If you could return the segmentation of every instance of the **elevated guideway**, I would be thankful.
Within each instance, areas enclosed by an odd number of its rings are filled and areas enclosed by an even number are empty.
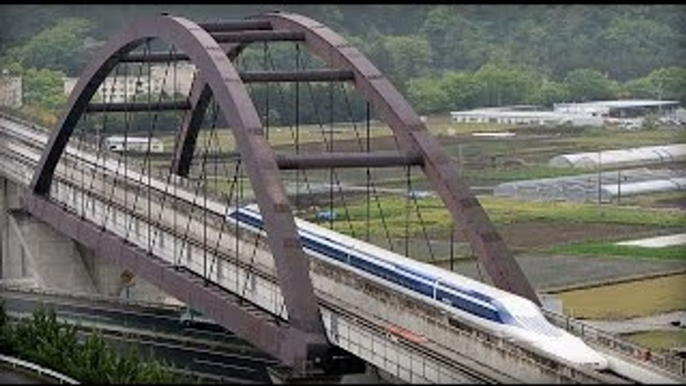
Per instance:
[[[418,300],[400,287],[379,283],[366,275],[354,273],[335,264],[312,259],[311,275],[328,337],[332,343],[374,365],[389,379],[423,383],[499,383],[522,382],[623,383],[622,378],[577,367],[518,346],[482,330],[466,321],[456,320],[434,305]],[[287,319],[270,255],[263,241],[241,232],[238,238],[221,236],[232,231],[224,221],[228,208],[210,197],[196,195],[181,181],[163,181],[133,170],[121,170],[115,157],[97,158],[91,153],[71,147],[57,172],[50,197],[74,213],[72,221],[89,221],[149,252],[149,259],[158,259],[171,269],[181,270],[217,286],[217,290],[236,294],[274,315]],[[0,174],[23,188],[29,185],[47,136],[21,123],[2,119],[0,123]],[[665,378],[679,383],[679,378],[671,372]],[[150,188],[149,195],[136,195],[140,190]],[[208,209],[202,216],[197,215],[201,208]],[[212,317],[212,309],[202,311]],[[91,186],[87,192],[78,186]],[[86,183],[75,184],[76,178]],[[135,205],[129,200],[137,196]],[[63,225],[67,232],[73,227]],[[78,234],[68,234],[78,240]]]

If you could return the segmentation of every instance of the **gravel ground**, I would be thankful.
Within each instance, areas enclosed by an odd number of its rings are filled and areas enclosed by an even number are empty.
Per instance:
[[[0,368],[0,384],[46,384],[48,383],[31,377],[22,373],[14,372],[10,369]]]

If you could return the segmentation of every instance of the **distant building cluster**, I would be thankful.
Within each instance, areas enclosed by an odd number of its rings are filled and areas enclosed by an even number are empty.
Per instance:
[[[654,114],[671,119],[679,120],[677,111],[679,107],[679,101],[637,100],[615,100],[613,101],[599,101],[580,103],[563,103],[555,104],[552,110],[539,110],[538,106],[525,105],[475,109],[475,110],[451,112],[451,121],[458,123],[487,123],[525,125],[561,125],[568,124],[574,126],[601,126],[605,124],[624,126],[629,128],[640,126],[644,117],[649,114]]]
[[[175,66],[151,66],[150,72],[150,76],[144,75],[138,75],[137,71],[124,75],[108,76],[98,90],[96,97],[107,103],[118,103],[132,100],[132,96],[150,93],[152,95],[159,95],[162,90],[171,97],[175,92],[188,95],[195,72],[195,66],[187,63],[179,63]],[[79,79],[75,77],[64,77],[64,94],[69,95],[75,86]]]
[[[22,107],[23,101],[22,76],[11,76],[8,71],[4,70],[0,76],[0,106],[16,108]]]

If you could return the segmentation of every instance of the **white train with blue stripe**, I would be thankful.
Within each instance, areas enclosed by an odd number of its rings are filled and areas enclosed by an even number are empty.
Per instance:
[[[474,280],[434,266],[416,261],[365,242],[349,237],[300,219],[295,219],[304,251],[310,256],[338,264],[384,283],[399,286],[407,293],[434,304],[459,317],[478,325],[499,336],[559,359],[598,370],[606,369],[608,365],[606,358],[588,346],[579,338],[551,324],[543,315],[538,307],[529,300]],[[237,220],[240,226],[255,232],[263,232],[263,222],[256,205],[250,205],[231,212],[226,219],[231,222]]]

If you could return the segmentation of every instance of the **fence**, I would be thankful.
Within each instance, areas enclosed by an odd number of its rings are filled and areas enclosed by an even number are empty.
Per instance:
[[[587,340],[597,344],[623,356],[649,364],[679,377],[686,377],[686,360],[673,356],[664,354],[650,349],[624,340],[614,335],[596,328],[574,319],[569,316],[556,313],[549,310],[544,310],[544,313],[553,324]]]
[[[45,377],[56,380],[60,384],[80,384],[79,382],[67,376],[52,370],[45,368],[33,363],[16,358],[2,355],[0,355],[0,362],[7,364],[14,369],[18,368],[32,372],[30,373],[35,373],[42,377]]]

